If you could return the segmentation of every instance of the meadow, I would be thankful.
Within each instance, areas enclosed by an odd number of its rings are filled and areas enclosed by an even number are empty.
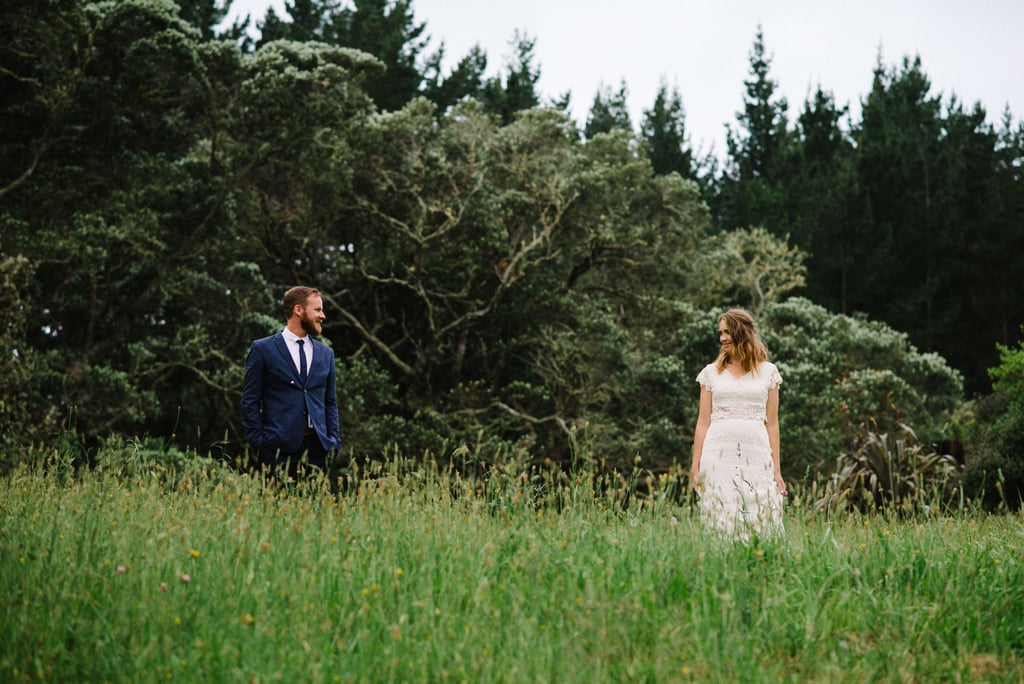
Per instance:
[[[479,478],[462,477],[451,467],[399,459],[354,468],[335,493],[322,480],[285,487],[205,461],[167,466],[131,456],[84,470],[58,459],[13,469],[0,478],[0,596],[3,602],[0,636],[0,681],[429,682],[827,682],[1024,681],[1024,518],[1019,514],[988,515],[967,505],[951,514],[829,516],[796,495],[789,500],[784,539],[745,545],[725,543],[703,533],[680,476],[601,477],[584,468],[575,476],[514,464],[495,467]]]

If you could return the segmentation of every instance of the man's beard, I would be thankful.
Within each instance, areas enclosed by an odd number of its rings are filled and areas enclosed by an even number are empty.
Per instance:
[[[309,317],[304,317],[301,321],[302,328],[310,335],[319,336],[322,330],[322,327],[318,321]]]

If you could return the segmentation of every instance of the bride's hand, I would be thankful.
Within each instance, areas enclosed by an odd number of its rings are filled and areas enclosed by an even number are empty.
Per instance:
[[[780,494],[786,496],[788,493],[787,487],[781,475],[775,475],[775,483]]]
[[[692,470],[690,474],[691,485],[695,492],[700,492],[702,488],[701,476],[699,470]]]

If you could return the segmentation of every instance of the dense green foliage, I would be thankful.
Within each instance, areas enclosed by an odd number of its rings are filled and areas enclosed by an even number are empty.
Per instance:
[[[486,76],[487,56],[475,48],[446,73],[443,48],[427,54],[427,33],[410,2],[297,0],[255,22],[260,40],[245,38],[246,23],[220,28],[227,6],[212,0],[10,1],[3,10],[0,47],[0,296],[1,446],[6,463],[20,459],[19,448],[67,434],[93,449],[111,435],[147,435],[244,463],[238,401],[247,344],[281,325],[275,302],[287,286],[302,282],[322,289],[328,314],[325,337],[337,353],[346,455],[361,459],[397,447],[408,453],[462,451],[485,463],[501,454],[532,462],[590,461],[623,472],[637,461],[659,472],[688,461],[699,369],[716,355],[716,314],[738,303],[761,315],[766,340],[786,379],[783,394],[784,465],[790,477],[825,475],[871,423],[887,415],[911,425],[924,444],[938,445],[964,391],[984,393],[997,346],[1016,343],[1024,304],[1013,293],[1024,279],[1022,240],[1024,136],[1007,112],[999,133],[984,122],[984,112],[934,98],[918,61],[891,72],[879,67],[861,122],[841,129],[843,109],[820,90],[790,128],[787,104],[776,97],[763,35],[756,37],[742,115],[732,131],[724,173],[689,148],[681,94],[664,86],[634,132],[625,105],[626,86],[597,93],[585,127],[567,116],[568,92],[548,101],[535,89],[540,75],[531,37],[514,33],[511,59],[496,76]],[[1004,442],[962,440],[1012,461]]]
[[[1024,340],[1014,348],[998,345],[1000,356],[1000,365],[990,370],[990,374],[994,379],[993,387],[995,391],[1006,395],[1012,409],[1024,412]]]
[[[1001,364],[989,370],[994,380],[995,393],[968,405],[961,430],[969,453],[964,482],[967,494],[992,506],[1004,502],[1013,508],[1020,508],[1024,503],[1024,408],[1024,341],[1015,348],[999,346]]]
[[[21,468],[0,479],[0,594],[4,614],[0,635],[0,677],[7,681],[442,681],[534,682],[539,681],[1018,681],[1022,674],[1024,575],[1020,515],[916,516],[906,522],[879,515],[826,519],[795,500],[786,515],[787,535],[776,543],[734,547],[705,536],[689,508],[671,503],[683,480],[658,477],[650,499],[629,498],[636,486],[580,471],[573,480],[552,469],[501,467],[481,481],[424,463],[393,462],[358,474],[338,496],[328,495],[320,482],[294,491],[267,488],[257,480],[190,458],[176,465],[154,459],[145,446],[120,443],[100,449],[96,471],[75,470],[59,460],[44,468]]]

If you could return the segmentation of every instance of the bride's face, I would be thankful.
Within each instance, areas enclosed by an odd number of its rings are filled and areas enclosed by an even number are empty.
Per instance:
[[[725,319],[719,321],[719,341],[723,348],[728,349],[731,347],[732,341],[731,336],[728,330]]]

